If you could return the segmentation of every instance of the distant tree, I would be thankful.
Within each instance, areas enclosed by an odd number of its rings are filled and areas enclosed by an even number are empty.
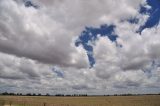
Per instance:
[[[114,96],[119,96],[116,94],[114,94]]]
[[[46,93],[46,96],[50,96],[50,94],[48,93]]]
[[[38,96],[41,96],[41,93],[39,93]]]
[[[75,96],[79,96],[76,94],[72,95]]]
[[[32,96],[36,96],[35,92],[34,94],[33,92]]]
[[[8,95],[17,95],[14,93],[8,93]]]
[[[4,93],[1,94],[3,95],[9,95],[9,93],[8,92],[4,92]]]
[[[22,96],[22,93],[18,93],[14,95],[21,96]]]
[[[27,93],[26,96],[32,96],[32,94],[31,93]]]
[[[66,96],[63,94],[57,94],[54,96]]]

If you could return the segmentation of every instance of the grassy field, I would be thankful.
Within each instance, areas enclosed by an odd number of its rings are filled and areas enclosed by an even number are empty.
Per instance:
[[[96,97],[55,97],[37,96],[4,96],[0,96],[0,101],[0,106],[10,106],[11,103],[11,106],[160,106],[160,95],[147,95],[145,96],[118,96]],[[3,102],[4,101],[6,102]]]

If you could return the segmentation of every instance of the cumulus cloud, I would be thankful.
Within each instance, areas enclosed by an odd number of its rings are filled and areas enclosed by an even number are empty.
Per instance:
[[[72,47],[73,32],[70,31],[65,28],[64,27],[63,23],[58,22],[53,18],[45,13],[43,9],[42,10],[38,10],[34,8],[27,8],[23,5],[17,4],[16,2],[12,1],[1,1],[1,28],[1,37],[0,48],[1,52],[2,52],[15,55],[19,57],[25,57],[45,63],[60,65],[64,66],[73,65],[79,67],[84,67],[87,65],[78,66],[78,59],[76,62],[72,63],[71,59],[75,57],[72,57],[72,56],[79,53],[80,51],[76,49],[78,48]],[[80,59],[80,61],[85,61],[82,63],[88,63],[84,60]],[[82,54],[84,53],[80,53],[80,55]]]
[[[88,93],[93,94],[116,93],[122,93],[128,90],[128,92],[142,93],[140,89],[144,89],[144,92],[157,92],[160,87],[159,65],[160,55],[159,49],[160,45],[159,41],[160,25],[151,28],[145,29],[140,34],[136,32],[140,26],[144,25],[150,14],[142,14],[139,12],[142,5],[148,8],[152,8],[147,4],[146,0],[136,0],[132,1],[126,0],[69,0],[30,0],[29,6],[24,4],[27,0],[1,0],[0,3],[0,91],[5,91],[3,90],[18,92],[40,92],[44,93],[48,92],[53,93]],[[115,29],[113,33],[118,36],[115,43],[106,36],[98,36],[94,42],[87,42],[94,48],[92,54],[95,59],[95,65],[90,69],[89,62],[87,55],[87,52],[82,45],[75,47],[75,42],[86,26],[98,28],[103,24],[110,25],[114,25]],[[137,22],[130,22],[135,20],[133,19],[137,19]],[[38,5],[38,9],[34,7]],[[135,88],[138,90],[133,90]]]
[[[48,63],[65,66],[73,65],[74,66],[80,62],[74,64],[69,60],[75,57],[71,54],[78,54],[77,49],[71,46],[73,42],[72,41],[74,36],[78,36],[78,35],[84,26],[99,25],[101,24],[99,18],[103,17],[103,15],[107,14],[107,17],[114,16],[109,19],[117,19],[119,20],[125,18],[130,17],[130,15],[135,15],[137,12],[136,8],[138,8],[139,2],[135,2],[133,6],[128,5],[129,2],[122,1],[122,6],[113,13],[112,11],[117,4],[116,0],[112,2],[110,1],[102,1],[100,2],[96,0],[94,2],[88,1],[74,1],[74,6],[71,6],[70,1],[52,1],[53,3],[49,3],[49,1],[40,1],[36,3],[40,5],[39,9],[32,8],[34,7],[26,8],[22,1],[21,3],[13,1],[6,1],[2,0],[1,3],[1,42],[0,46],[1,51],[6,53],[13,54],[20,57],[25,57],[33,59],[41,62]],[[121,11],[125,8],[128,8],[129,11]],[[82,66],[76,66],[79,67],[85,67],[84,65]],[[129,12],[132,10],[136,12]],[[119,11],[123,12],[120,14],[119,13]],[[51,4],[54,6],[49,6]],[[112,20],[111,22],[116,22]],[[109,21],[104,22],[108,23]],[[85,58],[83,61],[85,62]],[[15,0],[18,1],[20,0]]]

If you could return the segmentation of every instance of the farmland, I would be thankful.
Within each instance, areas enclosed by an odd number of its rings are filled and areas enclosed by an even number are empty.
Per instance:
[[[83,97],[55,97],[49,96],[51,97],[45,96],[0,96],[0,106],[36,106],[160,106],[160,95],[146,95],[142,96],[101,96]]]

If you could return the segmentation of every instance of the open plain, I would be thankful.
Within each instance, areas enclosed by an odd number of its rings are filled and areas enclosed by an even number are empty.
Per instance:
[[[43,96],[0,96],[0,106],[160,106],[160,95],[144,95],[142,96],[98,96],[80,97],[65,97]]]

